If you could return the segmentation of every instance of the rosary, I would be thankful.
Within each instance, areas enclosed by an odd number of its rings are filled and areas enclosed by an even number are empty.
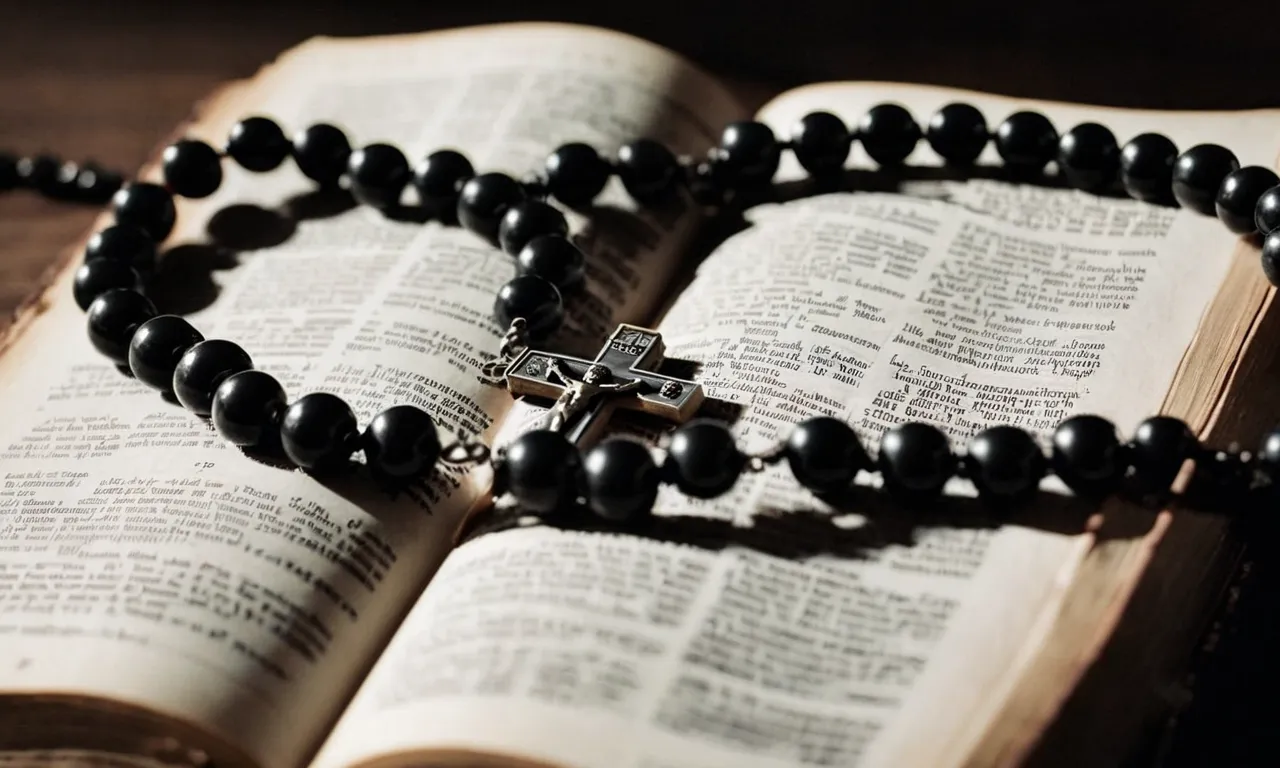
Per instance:
[[[1121,147],[1109,128],[1086,122],[1061,135],[1042,113],[1017,111],[990,133],[983,115],[970,104],[951,103],[936,112],[923,132],[908,111],[896,104],[876,105],[851,131],[836,115],[817,111],[801,119],[785,142],[759,121],[731,122],[703,161],[680,158],[660,143],[644,138],[621,146],[611,161],[584,143],[565,144],[548,156],[542,173],[524,182],[502,173],[476,173],[465,156],[449,148],[431,153],[413,169],[400,149],[380,142],[354,150],[340,128],[314,124],[289,139],[273,120],[252,116],[234,125],[222,152],[198,140],[179,140],[163,152],[163,184],[129,183],[96,168],[60,167],[47,157],[0,161],[0,182],[22,183],[52,196],[110,197],[115,223],[91,237],[74,280],[74,299],[86,312],[92,346],[141,382],[170,394],[232,444],[250,449],[278,446],[293,465],[317,475],[339,470],[360,450],[373,477],[403,483],[443,465],[493,464],[495,497],[507,497],[527,513],[548,517],[579,509],[618,525],[650,516],[661,483],[706,500],[728,492],[741,475],[785,460],[798,483],[821,498],[847,490],[861,472],[878,472],[885,490],[904,503],[928,502],[953,476],[970,479],[988,508],[1006,510],[1029,499],[1050,471],[1078,495],[1100,499],[1127,486],[1144,495],[1164,495],[1188,459],[1209,467],[1227,496],[1280,481],[1280,426],[1269,433],[1255,454],[1211,450],[1180,420],[1166,416],[1147,418],[1125,442],[1111,422],[1094,415],[1073,415],[1055,428],[1049,457],[1023,428],[996,424],[976,434],[958,456],[941,430],[923,422],[904,423],[886,431],[873,458],[847,423],[822,414],[798,424],[775,449],[751,456],[740,450],[725,422],[694,417],[705,395],[697,382],[659,374],[665,348],[658,332],[630,325],[619,325],[593,360],[580,359],[539,348],[563,323],[565,296],[583,288],[585,256],[570,239],[565,217],[548,199],[574,209],[590,204],[614,174],[637,204],[655,204],[682,193],[711,208],[770,184],[786,149],[815,180],[838,177],[856,140],[880,167],[900,166],[923,138],[950,166],[970,167],[991,140],[1012,177],[1035,179],[1052,160],[1068,186],[1096,193],[1120,184],[1135,199],[1216,215],[1232,232],[1263,237],[1262,266],[1270,282],[1280,286],[1280,177],[1262,166],[1241,167],[1232,152],[1218,145],[1200,144],[1182,152],[1164,135],[1144,132]],[[498,352],[479,372],[482,381],[553,402],[537,424],[497,452],[464,437],[443,446],[431,415],[413,405],[397,405],[377,414],[362,431],[349,404],[329,392],[310,393],[290,402],[276,378],[254,368],[249,355],[233,341],[205,338],[181,316],[159,314],[143,289],[176,219],[174,197],[207,198],[222,182],[224,155],[251,172],[270,172],[292,156],[300,171],[322,188],[337,188],[344,180],[360,204],[392,209],[410,184],[433,217],[458,223],[514,257],[517,275],[497,292],[493,317],[506,332]],[[640,410],[677,424],[660,464],[639,440],[614,436],[585,448],[616,408]]]

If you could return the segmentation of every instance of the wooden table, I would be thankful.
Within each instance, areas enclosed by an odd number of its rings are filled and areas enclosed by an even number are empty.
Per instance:
[[[225,80],[248,76],[276,53],[314,34],[351,35],[410,31],[532,18],[612,26],[672,47],[718,72],[780,88],[817,80],[876,79],[933,83],[1033,97],[1141,107],[1206,109],[1280,106],[1272,29],[1277,25],[1274,0],[1213,4],[1171,0],[968,3],[858,3],[806,0],[779,5],[652,0],[641,3],[541,3],[531,17],[528,3],[509,0],[458,4],[321,0],[221,0],[207,4],[154,0],[10,0],[0,20],[0,149],[22,153],[49,150],[73,160],[94,159],[120,170],[136,169],[200,97]],[[1203,696],[1179,732],[1169,765],[1276,765],[1266,710],[1248,705],[1250,692],[1268,697],[1277,664],[1268,661],[1280,635],[1268,598],[1280,588],[1280,577],[1263,566],[1256,571],[1254,609],[1245,608],[1234,643],[1245,651],[1211,669]],[[96,211],[16,192],[0,195],[0,317],[6,317],[57,255],[82,236]]]

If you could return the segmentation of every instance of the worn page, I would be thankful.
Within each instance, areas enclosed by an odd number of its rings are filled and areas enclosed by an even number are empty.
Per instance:
[[[742,480],[729,496],[707,504],[664,492],[657,513],[673,520],[667,540],[536,528],[485,534],[451,554],[373,672],[319,763],[327,768],[383,757],[390,764],[466,764],[480,754],[506,754],[530,762],[577,766],[940,766],[961,764],[1043,639],[1083,563],[1099,548],[1090,509],[1049,478],[1033,508],[1001,526],[981,517],[971,484],[957,479],[935,515],[913,518],[871,493],[833,507],[799,490],[784,464]],[[959,450],[976,430],[999,423],[1023,425],[1044,442],[1058,419],[1084,411],[1108,416],[1127,434],[1140,419],[1158,411],[1205,309],[1220,288],[1236,239],[1213,219],[1131,201],[981,179],[960,184],[922,174],[893,191],[851,191],[797,199],[748,211],[748,227],[715,250],[660,322],[669,357],[696,362],[710,397],[743,408],[734,428],[748,448],[766,450],[803,418],[827,413],[850,421],[873,452],[886,426],[914,419],[943,427]],[[1244,163],[1271,164],[1280,135],[1280,117],[1273,113],[1181,115],[1037,104],[1063,129],[1092,118],[1113,128],[1122,141],[1146,129],[1166,132],[1181,146],[1214,139],[1233,147]],[[903,101],[922,119],[950,100],[972,101],[995,123],[1022,105],[1012,100],[931,88],[856,85],[811,87],[782,97],[761,113],[781,133],[808,110],[834,110],[850,123],[878,101]],[[694,518],[719,536],[682,536]],[[938,164],[922,144],[912,164]],[[789,161],[782,180],[802,177]],[[863,180],[884,190],[883,176]]]
[[[249,458],[222,441],[209,426],[113,369],[85,340],[82,314],[70,300],[70,271],[54,285],[50,304],[0,361],[6,417],[0,427],[0,514],[5,534],[0,580],[0,691],[105,697],[185,720],[223,738],[261,766],[298,766],[312,752],[409,604],[444,557],[462,513],[487,486],[485,473],[438,472],[406,493],[388,497],[359,471],[326,483]],[[478,362],[494,352],[501,333],[490,318],[496,289],[514,274],[511,259],[465,231],[354,207],[341,195],[319,195],[292,165],[269,174],[249,174],[228,163],[224,186],[212,199],[180,202],[181,220],[162,269],[165,290],[188,297],[183,308],[207,338],[233,338],[294,397],[313,391],[334,392],[350,401],[362,423],[387,406],[415,403],[436,418],[445,441],[455,432],[490,434],[510,401],[505,393],[477,382]],[[684,151],[702,150],[737,109],[725,89],[668,53],[622,35],[553,25],[520,25],[435,35],[352,41],[315,40],[286,55],[238,100],[220,105],[190,132],[219,146],[233,120],[251,113],[267,114],[293,130],[321,120],[346,129],[354,144],[393,141],[414,160],[439,147],[459,147],[482,170],[503,170],[522,177],[539,168],[550,146],[581,139],[609,152],[628,139],[650,134]],[[607,223],[575,227],[590,252],[589,297],[570,297],[566,344],[649,314],[696,219],[635,214],[618,185],[597,201]]]

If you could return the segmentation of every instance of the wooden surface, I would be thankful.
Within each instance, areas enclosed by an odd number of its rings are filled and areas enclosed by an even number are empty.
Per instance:
[[[639,3],[465,3],[314,0],[222,0],[216,3],[78,0],[12,1],[0,21],[0,149],[16,152],[54,151],[70,160],[94,159],[122,171],[136,168],[201,97],[225,80],[247,76],[283,49],[316,34],[351,35],[403,32],[500,21],[543,19],[596,24],[628,31],[675,49],[719,73],[778,88],[819,80],[880,79],[952,85],[1015,95],[1125,106],[1198,109],[1280,106],[1273,48],[1262,29],[1274,26],[1274,0],[1219,3],[1095,0],[1077,2],[913,3],[790,2],[759,5],[662,0]],[[1170,765],[1280,765],[1269,742],[1273,725],[1250,695],[1268,696],[1278,665],[1268,663],[1280,632],[1268,603],[1280,585],[1276,567],[1261,563],[1252,580],[1256,606],[1224,643],[1241,651],[1215,661],[1183,727],[1166,744]],[[0,314],[8,314],[58,254],[82,235],[96,211],[15,192],[0,195]]]

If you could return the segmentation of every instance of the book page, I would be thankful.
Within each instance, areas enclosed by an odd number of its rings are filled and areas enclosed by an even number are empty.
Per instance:
[[[0,428],[0,502],[5,538],[0,590],[0,692],[106,698],[179,719],[217,735],[260,766],[297,766],[312,752],[405,610],[444,557],[463,512],[488,485],[485,472],[440,471],[407,492],[389,497],[360,472],[325,482],[254,460],[229,446],[201,421],[116,371],[85,339],[83,315],[70,299],[70,270],[54,284],[45,308],[0,362],[6,418]],[[249,174],[227,162],[224,187],[208,200],[179,202],[180,220],[162,271],[161,309],[179,291],[195,325],[208,337],[234,339],[295,398],[316,390],[346,397],[363,423],[392,404],[417,404],[438,420],[443,441],[456,432],[490,435],[510,402],[504,391],[478,383],[478,363],[496,352],[501,332],[490,318],[496,290],[514,274],[512,259],[464,230],[391,218],[336,195],[318,195],[292,164],[271,174]],[[216,105],[190,132],[218,146],[238,117],[265,113],[292,131],[322,120],[342,126],[356,146],[389,140],[415,160],[442,146],[460,148],[480,170],[503,170],[523,178],[560,142],[584,140],[610,153],[625,141],[649,134],[682,151],[701,151],[716,138],[713,127],[741,113],[724,88],[674,56],[623,35],[553,25],[519,25],[415,37],[313,41],[290,53],[236,99]],[[596,204],[606,215],[576,229],[590,252],[588,297],[570,298],[566,346],[578,339],[598,343],[616,323],[647,317],[697,220],[691,216],[635,214],[616,180]]]
[[[701,503],[664,490],[656,512],[673,520],[667,539],[536,527],[481,535],[452,553],[379,662],[318,761],[319,766],[465,764],[491,754],[537,764],[639,768],[962,765],[1050,630],[1078,575],[1100,551],[1120,562],[1102,517],[1050,477],[1032,507],[1001,526],[984,517],[968,481],[955,480],[935,514],[914,519],[876,493],[855,493],[850,504],[832,508],[798,488],[784,464],[744,478],[725,499]],[[1044,443],[1058,420],[1079,412],[1106,415],[1127,435],[1138,421],[1159,411],[1199,325],[1228,272],[1238,240],[1211,217],[1061,189],[1008,185],[988,179],[955,182],[917,177],[895,192],[855,191],[806,197],[750,210],[746,229],[717,248],[660,322],[669,357],[697,362],[709,397],[745,407],[734,428],[748,449],[767,450],[804,418],[827,413],[851,422],[872,452],[886,426],[916,419],[943,427],[959,451],[976,430],[1000,423],[1023,425]],[[1223,141],[1246,163],[1272,164],[1280,131],[1277,113],[1169,114],[1038,104],[1063,129],[1092,118],[1110,126],[1122,140],[1145,130],[1163,131],[1184,147],[1200,141]],[[1012,100],[931,88],[855,84],[806,88],[782,97],[761,112],[780,134],[808,110],[831,109],[851,123],[880,100],[904,101],[921,120],[949,100],[973,101],[996,123],[1021,105]],[[1137,511],[1120,545],[1144,551],[1155,515]],[[701,519],[721,536],[681,536]],[[923,143],[912,163],[938,164]],[[790,161],[780,172],[784,184],[802,176]]]

